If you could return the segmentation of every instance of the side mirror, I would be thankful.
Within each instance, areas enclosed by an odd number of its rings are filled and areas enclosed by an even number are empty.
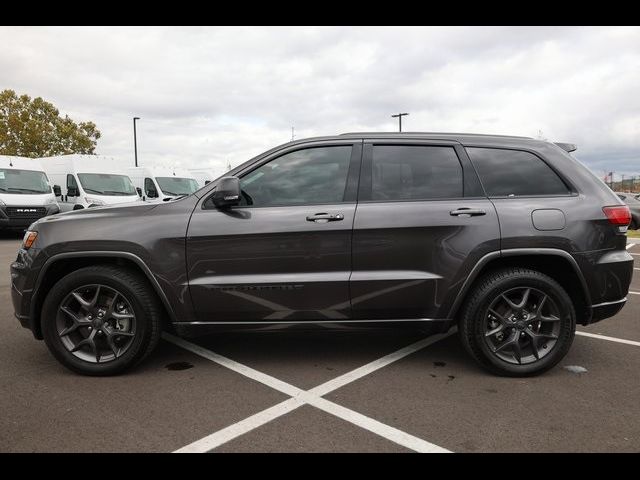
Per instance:
[[[140,198],[141,196],[142,198],[142,189],[140,187],[136,187],[136,190]]]
[[[209,180],[205,180],[204,184],[205,186],[209,184],[211,181]]]
[[[236,177],[224,177],[218,181],[215,191],[212,197],[212,201],[217,208],[224,208],[240,204],[241,199],[240,180]]]
[[[54,185],[53,188],[53,190],[54,196],[58,197],[62,196],[61,189],[62,188],[58,185]]]
[[[77,187],[67,187],[67,196],[74,197],[80,196],[79,195]]]

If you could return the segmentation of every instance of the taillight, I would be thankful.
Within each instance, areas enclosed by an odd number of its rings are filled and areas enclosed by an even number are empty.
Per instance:
[[[631,222],[631,213],[629,207],[626,205],[620,205],[618,206],[611,206],[603,207],[603,210],[610,224],[618,226],[628,226]]]

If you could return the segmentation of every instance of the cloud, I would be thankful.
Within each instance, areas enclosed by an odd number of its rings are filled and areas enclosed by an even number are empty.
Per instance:
[[[412,131],[464,131],[535,136],[540,129],[549,140],[578,143],[577,156],[599,173],[605,170],[640,175],[640,42],[639,27],[428,27],[381,28],[377,27],[226,27],[222,28],[80,27],[34,28],[1,27],[0,40],[7,47],[0,50],[0,86],[50,100],[76,120],[94,120],[103,133],[97,151],[133,161],[132,116],[138,116],[139,157],[142,163],[179,166],[236,164],[290,138],[290,127],[295,124],[297,137],[365,130],[394,131],[397,125],[390,115],[398,111],[411,112],[402,125]]]

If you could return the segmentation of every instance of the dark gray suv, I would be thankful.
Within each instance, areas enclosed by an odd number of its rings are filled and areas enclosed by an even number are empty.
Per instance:
[[[68,369],[95,376],[118,373],[142,360],[156,345],[163,327],[185,336],[211,331],[213,325],[261,325],[274,323],[335,322],[354,324],[429,325],[442,332],[457,324],[462,345],[479,364],[497,374],[517,376],[535,374],[549,369],[564,357],[572,342],[577,322],[584,325],[615,315],[625,303],[633,271],[632,258],[625,248],[630,209],[599,179],[568,153],[576,147],[520,137],[431,133],[356,133],[289,142],[257,156],[191,195],[165,203],[93,208],[44,218],[31,225],[15,262],[11,265],[12,297],[17,317]]]

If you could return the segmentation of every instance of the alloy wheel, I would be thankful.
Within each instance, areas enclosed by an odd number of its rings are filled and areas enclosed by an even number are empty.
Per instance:
[[[66,296],[59,306],[56,321],[57,333],[66,349],[75,356],[85,361],[95,363],[103,363],[112,361],[122,356],[132,344],[136,333],[136,318],[130,303],[122,293],[111,287],[104,285],[93,284],[80,287],[74,290]]]
[[[537,289],[529,287],[517,287],[506,291],[498,295],[490,304],[484,316],[483,332],[485,341],[491,352],[503,361],[516,365],[531,364],[541,359],[550,353],[556,344],[559,336],[561,324],[561,316],[560,311],[555,303],[549,295]]]

